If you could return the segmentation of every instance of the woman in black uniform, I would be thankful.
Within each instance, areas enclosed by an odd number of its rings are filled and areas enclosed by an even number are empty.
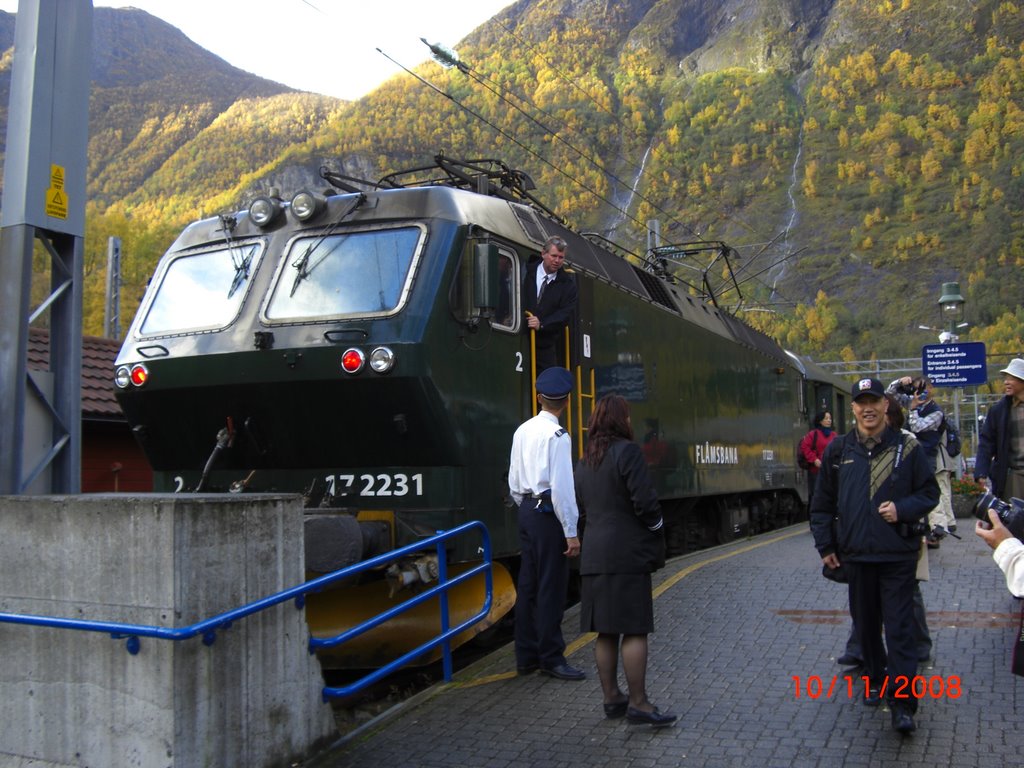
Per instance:
[[[576,468],[575,485],[581,520],[585,518],[580,569],[582,579],[581,632],[598,632],[594,653],[604,696],[604,712],[609,719],[625,716],[632,723],[666,726],[675,722],[677,715],[660,712],[647,698],[645,683],[648,651],[647,635],[653,630],[652,572],[664,564],[663,522],[657,495],[640,447],[634,443],[627,401],[616,395],[609,395],[597,402],[590,420],[586,451]],[[620,642],[623,667],[629,692],[628,696],[619,689],[617,670]]]

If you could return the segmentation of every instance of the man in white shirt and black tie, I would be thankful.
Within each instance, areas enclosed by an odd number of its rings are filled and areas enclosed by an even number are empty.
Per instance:
[[[567,361],[560,360],[564,330],[571,320],[577,301],[577,289],[574,279],[563,269],[567,244],[564,239],[556,236],[548,239],[543,247],[540,260],[528,268],[523,288],[524,308],[528,312],[526,328],[536,330],[537,373],[560,363],[566,368]]]

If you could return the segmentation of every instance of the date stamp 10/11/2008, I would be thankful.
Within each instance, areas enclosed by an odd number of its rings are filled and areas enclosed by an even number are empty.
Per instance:
[[[805,677],[793,675],[795,699],[826,700],[845,695],[849,699],[868,698],[873,694],[880,698],[888,697],[897,700],[939,698],[958,699],[964,694],[961,678],[957,675],[943,676],[916,676],[909,678],[905,676],[885,677],[873,683],[868,676],[837,675],[822,677],[815,675]]]

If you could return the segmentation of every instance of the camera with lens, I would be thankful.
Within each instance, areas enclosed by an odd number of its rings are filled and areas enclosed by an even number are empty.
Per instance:
[[[931,530],[929,524],[924,521],[919,521],[912,523],[907,523],[903,522],[899,523],[897,528],[899,535],[905,538],[915,538],[927,535]]]
[[[985,523],[989,523],[988,513],[990,509],[995,511],[1000,522],[1018,539],[1024,541],[1024,500],[1015,497],[1008,503],[993,495],[992,491],[987,491],[979,497],[974,506],[973,511],[974,516]]]

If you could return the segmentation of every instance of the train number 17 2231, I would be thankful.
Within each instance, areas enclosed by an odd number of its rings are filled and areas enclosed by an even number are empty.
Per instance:
[[[417,496],[423,496],[423,475],[419,473],[410,476],[403,473],[367,473],[365,474],[346,474],[326,475],[325,480],[328,493],[333,496],[343,496],[354,495],[364,497],[402,497],[410,494]]]

